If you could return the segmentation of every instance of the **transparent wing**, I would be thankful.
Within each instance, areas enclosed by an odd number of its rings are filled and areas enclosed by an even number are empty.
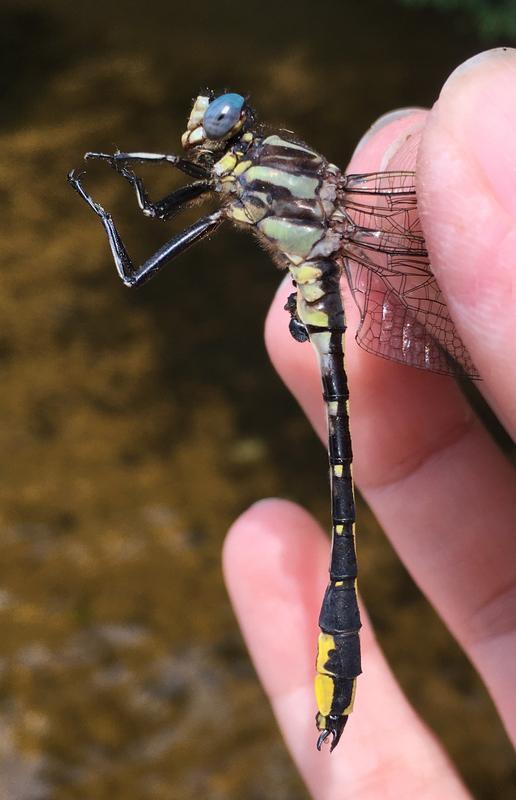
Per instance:
[[[341,184],[340,207],[344,217],[344,245],[341,253],[350,288],[360,310],[361,322],[356,337],[358,344],[367,351],[391,360],[440,373],[479,378],[478,373],[450,317],[440,289],[431,271],[417,210],[414,177],[414,173],[401,171],[346,176]]]

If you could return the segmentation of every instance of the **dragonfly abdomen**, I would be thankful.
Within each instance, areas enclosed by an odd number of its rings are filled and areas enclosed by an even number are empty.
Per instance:
[[[340,172],[320,156],[303,145],[273,135],[265,140],[249,153],[254,159],[238,177],[238,190],[231,204],[233,218],[242,221],[242,214],[276,253],[278,261],[289,268],[296,290],[296,301],[289,308],[297,324],[303,326],[318,355],[328,419],[328,443],[331,483],[333,545],[329,582],[321,609],[315,685],[318,711],[315,719],[320,733],[318,747],[330,735],[333,747],[337,744],[353,704],[356,680],[361,671],[359,637],[360,621],[356,591],[355,510],[351,469],[352,456],[348,417],[348,390],[344,364],[344,334],[346,326],[340,290],[341,267],[338,255],[342,242],[339,226],[334,224],[336,190]]]
[[[318,710],[316,721],[320,734],[318,748],[330,734],[332,738],[331,749],[336,746],[353,705],[357,677],[361,671],[359,632],[361,625],[356,590],[357,568],[355,542],[355,509],[352,474],[352,454],[348,410],[348,389],[344,363],[344,329],[331,329],[312,333],[310,338],[318,354],[328,423],[328,447],[332,510],[332,551],[330,567],[330,580],[325,593],[319,619],[320,635],[319,635],[315,685]]]
[[[360,622],[356,589],[357,570],[354,533],[355,513],[351,468],[352,456],[348,417],[348,391],[344,362],[344,334],[346,326],[340,290],[341,266],[339,254],[342,244],[342,225],[334,224],[340,213],[336,203],[340,174],[338,169],[304,145],[276,135],[256,142],[226,178],[226,190],[232,196],[227,206],[228,214],[235,221],[253,226],[256,233],[266,241],[280,265],[288,267],[296,288],[295,301],[289,301],[288,307],[293,317],[293,335],[300,340],[310,338],[318,356],[328,419],[328,445],[331,485],[333,543],[329,582],[321,609],[315,685],[318,711],[315,719],[320,732],[318,747],[330,735],[332,749],[337,744],[353,704],[356,680],[361,671],[359,636]]]

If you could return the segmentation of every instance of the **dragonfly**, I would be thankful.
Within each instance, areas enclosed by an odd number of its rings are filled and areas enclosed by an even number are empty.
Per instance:
[[[355,538],[355,506],[348,407],[349,395],[344,361],[346,320],[340,282],[343,275],[359,310],[360,322],[355,338],[361,348],[378,356],[433,372],[476,379],[479,375],[450,317],[440,289],[432,272],[418,214],[414,172],[404,171],[346,174],[289,131],[270,129],[258,123],[247,98],[237,93],[204,91],[195,98],[182,139],[183,155],[142,152],[87,152],[84,159],[103,161],[133,187],[140,210],[147,217],[167,222],[191,204],[212,195],[220,199],[218,207],[178,233],[140,265],[133,264],[111,215],[83,188],[84,171],[70,171],[68,181],[99,219],[107,236],[118,273],[125,286],[141,286],[167,264],[228,221],[255,234],[280,268],[289,270],[294,289],[286,304],[291,335],[299,342],[310,341],[317,354],[327,415],[332,530],[329,578],[320,613],[315,678],[317,749],[328,739],[332,751],[338,743],[353,706],[361,662],[359,633],[361,626],[357,595],[357,564]],[[192,181],[153,202],[142,179],[134,170],[140,164],[170,165]]]

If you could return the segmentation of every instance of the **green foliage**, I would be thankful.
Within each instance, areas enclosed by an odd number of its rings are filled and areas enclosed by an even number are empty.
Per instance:
[[[407,6],[431,6],[441,10],[455,13],[458,19],[468,17],[479,34],[486,40],[516,38],[516,0],[401,0]]]

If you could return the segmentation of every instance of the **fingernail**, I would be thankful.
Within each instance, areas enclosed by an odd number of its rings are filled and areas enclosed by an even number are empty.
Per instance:
[[[447,83],[451,82],[456,78],[466,75],[474,71],[478,68],[483,68],[487,66],[496,65],[504,61],[512,61],[513,63],[516,58],[516,49],[507,47],[500,47],[481,52],[471,57],[461,64],[453,71],[448,79]]]
[[[372,137],[385,127],[390,124],[420,111],[424,111],[425,109],[418,107],[405,107],[388,112],[379,117],[368,129],[359,141],[354,151],[353,156],[357,154]]]

